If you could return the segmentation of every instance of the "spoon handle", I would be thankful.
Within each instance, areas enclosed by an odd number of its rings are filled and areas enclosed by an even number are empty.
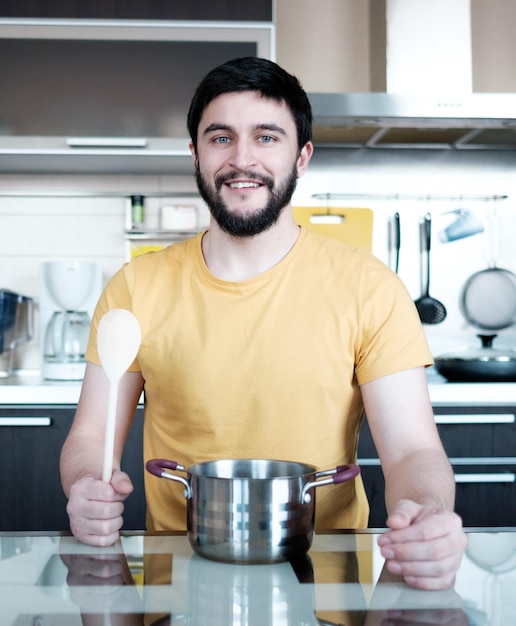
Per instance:
[[[103,471],[102,480],[109,483],[111,479],[113,468],[114,445],[116,418],[117,400],[118,394],[119,380],[114,381],[110,381],[108,401],[107,416],[105,434]]]

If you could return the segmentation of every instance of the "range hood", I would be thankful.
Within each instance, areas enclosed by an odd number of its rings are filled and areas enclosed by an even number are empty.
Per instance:
[[[479,93],[457,96],[420,95],[380,93],[341,94],[314,93],[309,94],[314,116],[314,141],[318,146],[352,148],[383,148],[516,150],[516,94],[495,94]]]
[[[319,145],[346,147],[516,150],[516,93],[473,93],[471,14],[470,0],[409,0],[380,0],[370,4],[371,12],[371,53],[378,90],[367,93],[311,93],[310,98],[314,113],[314,140]]]

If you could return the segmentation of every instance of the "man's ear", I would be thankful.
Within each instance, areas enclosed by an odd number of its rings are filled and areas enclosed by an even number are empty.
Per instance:
[[[296,163],[297,178],[301,178],[306,171],[314,149],[312,142],[307,142],[301,150]]]
[[[198,159],[195,147],[192,141],[190,141],[189,144],[189,148],[192,156],[192,160],[195,168],[197,168],[198,164]]]

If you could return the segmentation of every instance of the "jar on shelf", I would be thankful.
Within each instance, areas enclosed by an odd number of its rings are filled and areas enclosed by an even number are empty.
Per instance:
[[[140,195],[133,195],[130,197],[131,201],[131,229],[141,229],[144,227],[145,219],[145,215],[144,196]]]

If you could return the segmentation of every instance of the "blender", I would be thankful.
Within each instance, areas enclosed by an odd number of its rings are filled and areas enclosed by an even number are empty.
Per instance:
[[[42,263],[40,275],[40,330],[43,378],[49,380],[82,380],[86,364],[85,353],[89,336],[91,317],[102,289],[102,270],[100,264],[91,262],[66,260]]]

